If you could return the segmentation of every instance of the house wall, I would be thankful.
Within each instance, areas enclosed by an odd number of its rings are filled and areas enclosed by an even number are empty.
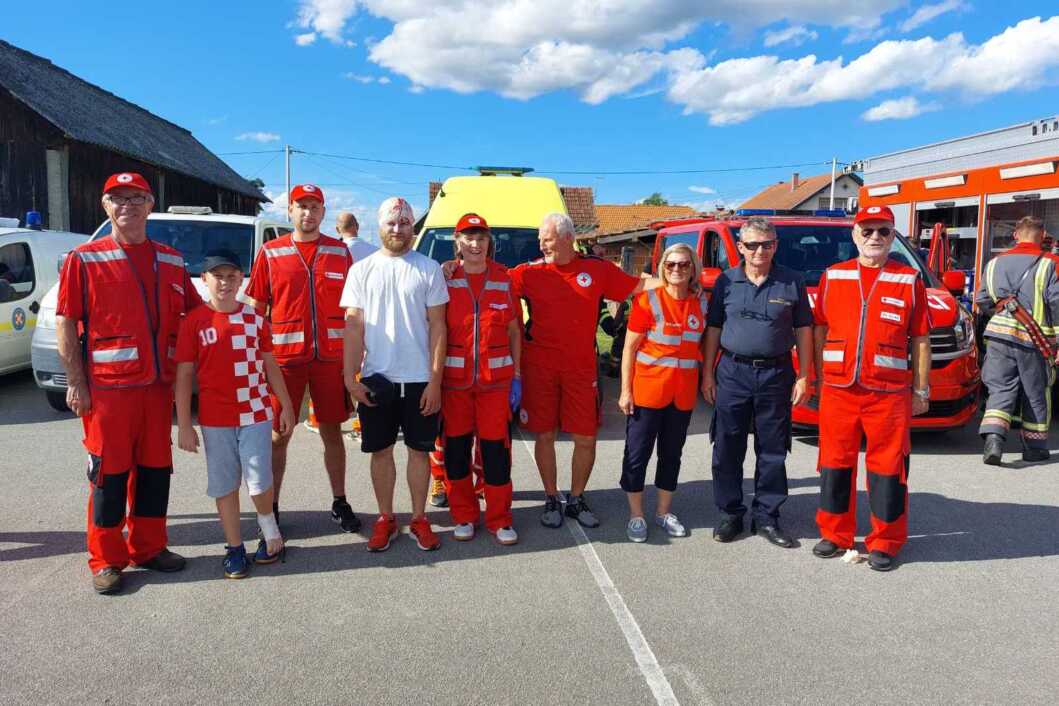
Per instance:
[[[24,219],[26,211],[33,210],[41,211],[47,226],[48,201],[47,146],[62,146],[62,134],[10,95],[6,90],[0,89],[0,216]]]
[[[835,207],[850,209],[853,201],[857,198],[860,185],[854,178],[849,175],[841,174],[836,177],[835,188]],[[795,210],[816,210],[828,207],[826,200],[829,200],[830,192],[830,183],[824,188],[795,207]],[[825,199],[825,203],[821,205],[820,199]]]

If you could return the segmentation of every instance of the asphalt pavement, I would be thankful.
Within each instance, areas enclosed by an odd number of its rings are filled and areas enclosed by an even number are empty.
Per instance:
[[[190,558],[185,572],[167,575],[129,569],[123,594],[106,598],[92,593],[84,546],[87,487],[79,421],[51,410],[27,373],[0,377],[0,637],[0,703],[507,704],[922,704],[1055,703],[1059,700],[1059,462],[1024,465],[1012,441],[1005,468],[982,466],[975,426],[914,436],[910,488],[910,539],[897,570],[887,574],[811,555],[818,490],[815,437],[797,436],[789,462],[790,498],[783,510],[783,525],[800,543],[785,551],[749,535],[725,546],[710,539],[716,520],[709,477],[708,407],[700,406],[692,420],[674,510],[690,529],[690,537],[670,540],[654,531],[645,545],[625,541],[626,505],[618,484],[625,426],[610,394],[588,501],[604,522],[599,529],[546,529],[537,522],[542,495],[528,437],[514,440],[515,523],[522,541],[502,548],[483,532],[470,543],[455,543],[447,511],[433,509],[429,514],[444,543],[437,552],[420,552],[406,532],[381,556],[365,550],[374,505],[365,457],[349,442],[348,496],[366,526],[359,535],[344,534],[329,519],[330,498],[317,437],[299,427],[292,442],[281,515],[290,545],[286,563],[258,567],[242,582],[221,578],[222,536],[206,486],[204,459],[177,450],[170,505],[170,548]],[[398,520],[408,522],[408,489],[398,473]],[[244,533],[250,548],[256,524],[244,494]],[[570,442],[560,443],[560,478],[568,483]],[[869,526],[862,477],[859,496],[861,533]]]

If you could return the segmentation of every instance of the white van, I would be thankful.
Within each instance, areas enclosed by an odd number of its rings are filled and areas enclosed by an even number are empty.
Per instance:
[[[87,236],[63,231],[32,230],[15,227],[0,227],[0,376],[31,367],[31,341],[46,294],[57,284],[61,259],[68,252],[87,240]]]
[[[202,264],[207,252],[220,248],[230,249],[239,256],[245,274],[248,278],[254,260],[264,243],[293,231],[291,224],[260,217],[213,213],[209,207],[189,207],[173,206],[165,213],[153,213],[149,215],[147,225],[148,238],[175,248],[183,254],[186,266],[196,287],[205,299],[206,293],[200,277]],[[43,299],[35,333],[32,342],[32,364],[36,384],[45,391],[50,405],[60,411],[65,410],[66,376],[57,353],[55,321],[58,287],[54,286]],[[111,225],[108,219],[91,236],[92,240],[110,235]]]

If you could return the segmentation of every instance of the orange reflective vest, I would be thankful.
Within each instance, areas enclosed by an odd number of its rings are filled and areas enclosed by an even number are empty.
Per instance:
[[[121,246],[111,237],[104,237],[80,246],[73,251],[84,267],[85,296],[84,343],[87,372],[93,385],[103,388],[123,388],[145,386],[157,382],[172,383],[174,379],[176,344],[180,323],[185,310],[185,267],[182,255],[173,248],[151,241],[155,254],[156,290],[148,293]],[[147,297],[156,298],[158,314],[157,330],[152,330]]]
[[[824,274],[827,279],[823,301],[819,302],[828,323],[822,363],[824,383],[836,387],[849,387],[856,383],[868,389],[887,392],[907,389],[912,385],[913,374],[909,362],[909,328],[913,313],[915,285],[920,272],[891,258],[884,264],[871,290],[864,293],[861,282],[861,265],[854,259],[829,267]]]
[[[646,333],[644,340],[636,353],[633,381],[633,401],[638,407],[663,408],[672,403],[680,410],[692,410],[696,401],[702,355],[700,344],[705,327],[707,304],[704,296],[690,295],[682,300],[673,299],[663,288],[643,292],[637,296],[636,306],[650,306],[654,319],[654,327]]]
[[[305,263],[290,234],[264,244],[261,252],[266,257],[270,295],[270,324],[272,332],[273,352],[277,362],[283,365],[301,364],[316,359],[334,361],[341,359],[344,333],[344,312],[340,306],[341,294],[352,260],[348,250],[341,240],[320,234],[313,261]]]
[[[504,266],[489,260],[484,285],[479,297],[475,297],[461,264],[447,282],[450,299],[446,309],[447,331],[447,348],[443,379],[443,386],[452,389],[465,389],[475,385],[482,387],[496,387],[507,383],[514,377],[514,364],[511,354],[508,326],[514,307],[511,291],[511,281]]]

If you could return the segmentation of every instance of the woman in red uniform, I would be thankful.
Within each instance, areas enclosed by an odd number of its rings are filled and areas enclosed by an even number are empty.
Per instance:
[[[521,397],[519,308],[511,290],[511,282],[505,267],[491,259],[495,250],[488,224],[478,215],[471,213],[460,218],[455,230],[455,246],[459,264],[447,282],[450,298],[447,308],[447,348],[443,383],[442,420],[446,469],[450,483],[449,502],[456,540],[467,541],[473,539],[480,512],[471,471],[471,454],[474,438],[478,437],[484,471],[485,525],[501,544],[509,545],[517,542],[518,537],[512,525],[511,504],[512,500],[510,439],[509,426],[511,411]]]
[[[697,399],[698,379],[702,358],[700,343],[705,326],[707,304],[698,287],[699,260],[691,248],[683,243],[666,248],[659,262],[664,287],[640,293],[634,300],[630,313],[622,359],[621,393],[618,405],[628,417],[622,474],[620,484],[627,494],[630,510],[626,533],[631,542],[644,542],[648,535],[648,526],[644,517],[642,497],[647,466],[656,444],[659,456],[655,478],[657,493],[656,524],[672,537],[684,537],[687,531],[669,508],[676,488],[683,448],[691,415]]]

